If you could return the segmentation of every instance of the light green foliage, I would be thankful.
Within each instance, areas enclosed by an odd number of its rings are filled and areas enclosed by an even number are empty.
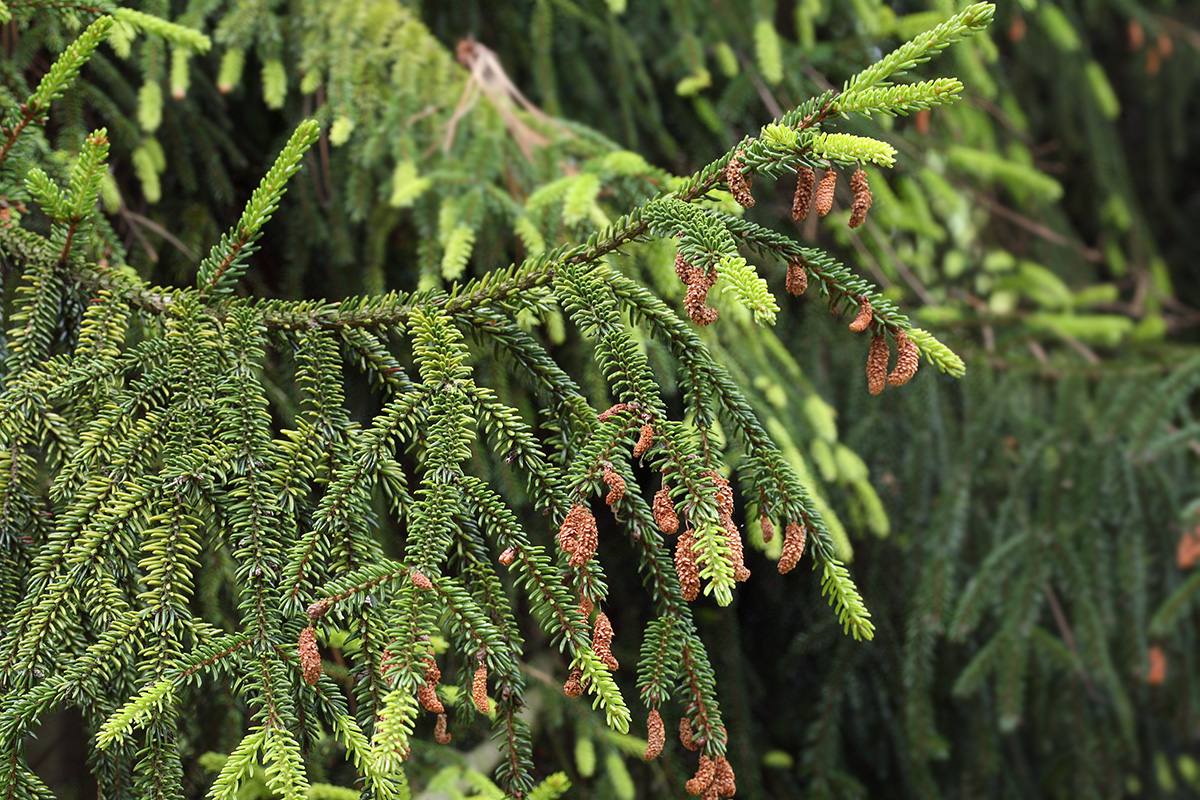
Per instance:
[[[766,81],[771,84],[779,84],[783,79],[783,63],[780,46],[779,38],[772,21],[767,19],[760,19],[755,22],[754,31],[755,51],[759,68]]]
[[[635,800],[636,794],[636,787],[621,755],[613,750],[605,755],[605,774],[612,785],[614,794],[617,800]]]
[[[1121,106],[1114,90],[1106,75],[1102,66],[1094,60],[1089,60],[1085,66],[1085,73],[1090,87],[1101,113],[1108,119],[1115,119],[1120,115]]]
[[[285,101],[288,89],[288,79],[286,70],[282,61],[278,59],[267,59],[263,64],[261,74],[262,89],[264,101],[269,109],[281,109]]]
[[[431,185],[430,179],[426,177],[419,177],[417,167],[414,161],[407,159],[397,163],[392,176],[392,188],[389,202],[391,206],[398,208],[411,207],[414,203]]]
[[[74,80],[95,49],[104,39],[113,23],[112,17],[103,16],[98,18],[71,44],[53,64],[42,78],[37,88],[26,103],[29,115],[42,115],[46,113],[52,101],[57,100]]]
[[[174,23],[152,14],[148,14],[131,8],[123,7],[114,9],[113,16],[119,22],[132,27],[146,34],[158,37],[175,46],[196,53],[206,53],[211,47],[211,41],[209,37],[190,27]]]
[[[922,354],[941,370],[955,377],[962,377],[966,371],[965,364],[962,359],[928,332],[922,329],[913,328],[908,331],[908,336],[918,347]]]
[[[163,98],[161,86],[156,80],[147,80],[142,86],[138,93],[138,119],[140,127],[146,132],[151,134],[157,131],[162,122],[163,108]]]
[[[596,758],[595,743],[584,733],[576,739],[574,756],[576,769],[582,778],[590,778],[595,774],[596,764]]]
[[[346,144],[353,132],[355,126],[352,118],[343,115],[336,118],[330,128],[329,136],[331,144],[336,147]]]
[[[558,772],[549,776],[529,792],[528,796],[529,800],[557,800],[565,795],[571,786],[568,776],[564,773]]]
[[[883,87],[874,87],[841,93],[836,100],[836,109],[843,114],[869,114],[876,110],[891,114],[905,114],[917,110],[926,109],[960,100],[963,84],[957,78],[940,78],[934,80]]]
[[[878,86],[936,55],[948,46],[984,28],[991,22],[996,8],[990,3],[976,3],[933,28],[916,36],[911,40],[847,81],[842,94],[850,95]]]
[[[177,47],[172,49],[171,56],[170,76],[169,78],[172,97],[177,100],[185,97],[190,86],[190,54],[185,48]]]
[[[316,121],[307,120],[298,127],[269,171],[253,194],[238,223],[209,254],[199,267],[197,281],[201,294],[219,295],[229,293],[245,267],[244,261],[252,251],[252,245],[261,233],[262,227],[276,210],[289,178],[299,169],[304,153],[320,134]]]
[[[136,175],[139,179],[143,195],[147,202],[153,204],[160,201],[162,194],[161,189],[159,160],[155,157],[155,148],[148,143],[155,141],[151,139],[131,153],[131,161]]]
[[[675,87],[675,91],[679,96],[686,97],[695,95],[712,85],[712,77],[710,73],[707,69],[700,69],[679,80]]]
[[[1027,193],[1044,202],[1051,202],[1060,198],[1063,190],[1059,182],[1031,167],[1017,164],[994,153],[959,146],[949,148],[947,154],[949,161],[955,168],[988,180],[1000,181],[1013,191]]]
[[[773,325],[779,308],[766,283],[746,260],[736,255],[726,255],[721,258],[719,272],[729,283],[722,291],[733,291],[741,303],[753,312],[755,321],[760,324]]]
[[[245,59],[245,51],[237,48],[229,48],[222,55],[216,81],[219,90],[223,93],[228,93],[241,83]]]
[[[814,137],[810,144],[813,154],[846,164],[860,162],[868,162],[890,167],[894,165],[896,152],[895,148],[888,144],[871,138],[839,133],[823,133]]]

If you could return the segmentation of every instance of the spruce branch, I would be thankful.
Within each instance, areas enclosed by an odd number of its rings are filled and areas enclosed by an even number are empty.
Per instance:
[[[982,30],[991,23],[995,10],[994,4],[985,2],[973,4],[932,29],[923,33],[906,43],[847,81],[840,96],[845,100],[853,101],[855,94],[883,84],[891,78],[929,59],[950,45]]]
[[[245,261],[253,251],[253,243],[261,234],[262,227],[276,210],[285,191],[287,180],[299,170],[304,154],[319,136],[319,124],[314,120],[307,120],[299,125],[262,181],[251,197],[238,223],[221,240],[199,266],[197,277],[197,287],[201,299],[222,297],[231,293],[246,266]]]
[[[61,96],[90,58],[94,51],[105,38],[114,21],[112,17],[102,16],[95,20],[62,53],[42,78],[37,88],[25,103],[21,104],[17,118],[9,117],[0,132],[6,139],[0,147],[0,167],[4,164],[12,148],[29,124],[43,122],[53,101]]]

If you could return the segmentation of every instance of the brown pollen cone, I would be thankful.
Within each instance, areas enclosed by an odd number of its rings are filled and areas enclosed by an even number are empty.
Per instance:
[[[1147,672],[1146,679],[1147,684],[1154,686],[1162,685],[1165,681],[1167,665],[1165,653],[1160,645],[1154,645],[1149,649],[1148,654],[1149,668]]]
[[[727,184],[731,193],[737,202],[744,207],[752,207],[755,201],[750,189],[750,183],[744,175],[740,158],[742,154],[740,150],[737,155],[728,162],[725,175]]]
[[[673,535],[678,532],[679,521],[674,504],[670,497],[668,488],[664,486],[655,494],[652,507],[655,523],[664,534]]]
[[[612,653],[610,648],[614,633],[610,621],[605,613],[599,612],[594,623],[592,649],[597,657],[611,672],[619,669],[619,663]]]
[[[694,323],[702,327],[709,325],[718,318],[719,312],[715,309],[707,307],[708,293],[718,278],[718,271],[714,268],[704,272],[698,268],[693,267],[689,273],[688,288],[685,294],[684,305],[685,310]]]
[[[516,552],[514,548],[510,547],[504,550],[500,555],[498,559],[501,564],[507,566],[511,565],[515,559]]]
[[[606,504],[612,506],[619,502],[624,496],[626,488],[626,483],[622,476],[614,471],[610,468],[606,468],[603,473],[602,478],[603,482],[609,486],[610,490],[605,499]]]
[[[685,715],[680,719],[679,730],[679,738],[681,743],[687,750],[692,751],[698,750],[700,745],[695,742],[691,724]]]
[[[809,166],[800,166],[797,171],[797,185],[792,206],[792,217],[797,222],[802,221],[808,214],[813,201],[815,182],[815,171]]]
[[[415,568],[411,570],[409,577],[414,585],[423,590],[429,590],[433,588],[432,583],[429,578],[420,571]]]
[[[314,685],[318,682],[323,670],[321,659],[315,638],[315,632],[312,626],[308,626],[301,631],[298,641],[298,653],[304,682],[308,685]]]
[[[436,694],[436,687],[442,673],[432,657],[424,659],[426,683],[418,687],[417,692],[419,703],[425,710],[435,713],[442,714],[445,710],[442,702]]]
[[[855,171],[851,179],[851,187],[853,194],[853,200],[850,219],[848,224],[850,228],[855,228],[861,225],[865,220],[873,198],[865,171],[860,168]]]
[[[452,739],[451,735],[447,732],[447,715],[444,713],[439,713],[437,719],[434,732],[434,737],[437,742],[444,745],[449,743]]]
[[[873,317],[873,309],[868,298],[865,295],[858,298],[859,306],[859,311],[855,318],[848,326],[851,331],[856,332],[860,332],[866,329],[871,324]]]
[[[881,334],[872,337],[866,368],[866,372],[868,384],[868,390],[871,395],[877,395],[882,391],[887,380],[887,371],[890,355],[885,337]]]
[[[735,775],[731,765],[725,756],[721,756],[716,759],[716,767],[713,781],[713,785],[717,790],[719,796],[727,798],[732,797],[736,794],[736,788]]]
[[[597,418],[599,422],[605,422],[613,416],[617,414],[622,413],[628,410],[629,406],[624,403],[618,403],[598,414]]]
[[[582,519],[579,529],[576,551],[572,554],[569,563],[571,567],[576,568],[584,566],[594,555],[598,545],[598,530],[596,521],[590,512],[586,512],[586,516]]]
[[[665,728],[658,709],[651,709],[648,715],[647,724],[647,746],[643,758],[648,761],[657,757],[661,752],[665,743]]]
[[[688,793],[694,795],[701,795],[708,789],[713,782],[715,776],[716,764],[711,758],[701,754],[696,775],[685,784],[685,788]]]
[[[488,673],[485,665],[480,664],[473,677],[472,686],[472,700],[479,712],[486,715],[490,713],[490,703],[487,693],[487,681]]]
[[[633,450],[633,458],[640,458],[649,450],[653,442],[653,430],[652,426],[648,424],[644,424],[641,428],[638,439]]]
[[[582,515],[587,509],[580,504],[575,504],[569,510],[561,525],[557,535],[557,542],[560,548],[569,555],[573,556],[578,546],[578,532]]]
[[[677,252],[675,257],[674,266],[675,271],[681,282],[685,284],[690,283],[691,266],[686,259],[682,252]]]
[[[816,189],[814,203],[818,216],[826,216],[832,208],[837,179],[837,172],[831,167],[825,171]]]
[[[418,700],[423,709],[435,713],[444,713],[445,709],[437,695],[434,687],[428,684],[418,685],[417,692]]]
[[[796,296],[802,295],[806,290],[808,283],[808,275],[802,263],[798,261],[793,261],[788,263],[785,285],[785,290]]]
[[[774,526],[771,520],[764,514],[760,519],[760,525],[762,532],[763,543],[769,543],[773,540],[775,532]]]
[[[904,331],[898,331],[895,336],[897,347],[897,363],[892,372],[887,375],[887,382],[893,386],[901,386],[908,382],[916,373],[919,365],[919,350],[916,345],[907,335]]]
[[[1177,545],[1177,565],[1180,570],[1190,569],[1195,563],[1200,554],[1200,527],[1182,535]]]
[[[778,569],[781,574],[785,574],[791,571],[798,563],[804,552],[806,540],[806,528],[802,523],[795,521],[788,523],[785,529],[785,536],[781,554],[778,564]]]
[[[724,528],[731,555],[731,563],[734,569],[735,582],[744,582],[749,578],[751,573],[744,563],[744,550],[742,540],[736,524],[729,520]]]
[[[698,595],[700,587],[699,570],[695,553],[693,549],[694,539],[692,529],[687,529],[678,536],[674,557],[677,574],[679,579],[684,599],[688,601],[694,600]]]
[[[567,680],[564,685],[564,694],[569,697],[574,698],[581,696],[583,692],[584,688],[581,682],[582,671],[578,668],[573,668],[570,672]]]

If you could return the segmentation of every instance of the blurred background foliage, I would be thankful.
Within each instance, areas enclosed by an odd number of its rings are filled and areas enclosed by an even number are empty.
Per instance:
[[[733,606],[699,615],[716,667],[743,797],[1025,798],[1200,797],[1200,698],[1193,533],[1200,525],[1197,485],[1200,287],[1190,261],[1200,247],[1200,10],[1162,0],[1024,0],[999,5],[995,24],[912,77],[959,76],[965,101],[907,117],[846,121],[841,130],[883,138],[899,150],[895,169],[868,168],[875,200],[866,226],[848,231],[849,193],[844,185],[830,217],[791,222],[789,182],[757,186],[752,218],[835,252],[963,354],[969,373],[959,382],[926,369],[910,386],[872,398],[863,390],[866,343],[849,339],[813,300],[783,295],[783,264],[763,265],[785,309],[774,329],[758,329],[730,303],[703,337],[748,389],[763,422],[811,484],[879,626],[871,644],[845,638],[820,601],[815,576],[778,577],[767,545],[747,558],[754,575]],[[587,234],[811,96],[828,89],[957,9],[955,2],[651,0],[463,0],[320,2],[309,0],[145,0],[136,7],[206,31],[216,46],[204,56],[116,32],[87,67],[86,80],[57,104],[43,147],[65,171],[89,130],[108,126],[114,167],[104,192],[110,257],[158,283],[190,283],[201,253],[231,224],[274,154],[302,116],[323,120],[323,135],[268,231],[246,285],[259,296],[329,297],[446,285]],[[538,667],[544,654],[530,657],[536,752],[547,772],[566,771],[576,798],[676,797],[688,774],[677,742],[647,766],[638,741],[615,734]],[[1,29],[3,101],[19,98],[78,29],[41,9],[57,3],[10,3],[16,18]],[[415,745],[409,779],[430,797],[488,797],[489,744]],[[601,375],[580,357],[569,324],[553,310],[524,320],[604,407]],[[647,619],[630,553],[626,571],[611,568],[618,659]],[[614,262],[667,298],[681,299],[668,247],[632,246]],[[535,415],[535,405],[499,371],[488,378],[506,401]],[[50,753],[42,768],[67,794],[87,791]],[[754,498],[739,498],[752,537],[761,541]],[[216,753],[188,769],[198,791]],[[670,358],[647,342],[651,364]],[[373,398],[358,386],[366,416]]]

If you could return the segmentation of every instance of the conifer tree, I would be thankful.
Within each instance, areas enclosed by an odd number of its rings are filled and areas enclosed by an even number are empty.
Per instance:
[[[882,535],[890,524],[877,490],[867,429],[880,407],[860,409],[843,443],[827,403],[809,389],[800,423],[783,419],[760,380],[800,357],[769,354],[784,293],[819,295],[857,338],[854,393],[917,406],[904,388],[922,358],[957,377],[963,362],[836,257],[741,215],[783,178],[798,222],[826,216],[879,242],[870,221],[907,205],[881,179],[898,155],[884,135],[864,136],[856,117],[921,112],[959,99],[958,79],[909,80],[905,71],[988,25],[992,6],[975,4],[765,125],[685,179],[669,175],[589,129],[533,107],[483,42],[463,41],[452,55],[409,8],[383,1],[307,11],[305,27],[248,5],[225,8],[210,38],[198,31],[213,8],[194,3],[174,22],[128,8],[6,4],[29,28],[24,47],[64,51],[7,111],[0,171],[8,217],[0,232],[7,282],[2,469],[5,623],[0,779],[10,797],[42,796],[46,789],[24,759],[24,738],[53,708],[78,708],[94,744],[90,767],[104,795],[342,796],[350,787],[383,798],[464,781],[495,788],[476,770],[449,765],[430,779],[415,756],[494,730],[496,790],[512,797],[551,798],[567,792],[567,775],[539,776],[526,713],[535,693],[593,703],[613,734],[579,723],[574,759],[580,777],[596,774],[599,742],[610,797],[633,796],[624,756],[673,757],[673,792],[722,797],[760,784],[692,608],[702,595],[730,605],[758,545],[785,571],[811,566],[834,612],[813,625],[850,634],[813,658],[826,680],[807,749],[812,790],[841,797],[850,784],[835,729],[839,704],[878,676],[840,675],[878,630],[845,566],[852,548],[838,511]],[[904,646],[904,768],[913,796],[936,796],[932,764],[943,747],[932,705],[938,691],[927,665],[939,636],[978,646],[955,679],[954,695],[969,699],[994,680],[1000,730],[1019,726],[1029,676],[1045,662],[1097,672],[1125,743],[1133,739],[1131,707],[1102,634],[1104,601],[1082,616],[1077,656],[1033,624],[1065,574],[1074,597],[1113,592],[1078,576],[1103,572],[1105,552],[1080,528],[1047,556],[998,535],[978,579],[953,572],[972,487],[951,482],[953,503],[928,503],[934,533],[922,546],[912,609]],[[220,129],[219,93],[305,118],[280,142],[256,142],[279,153],[229,231],[218,236],[207,213],[179,214],[171,231],[130,208],[132,185],[154,208],[227,202],[235,182],[227,157],[254,136]],[[754,22],[756,69],[771,86],[791,75],[772,25]],[[1002,416],[979,412],[947,465],[979,466]],[[119,237],[107,212],[169,244],[157,269]],[[228,734],[201,731],[191,709],[215,692]],[[1187,613],[1192,581],[1153,617],[1161,636]],[[1060,469],[1103,493],[1087,465],[1105,451],[1104,439]],[[1195,370],[1181,370],[1158,410],[1178,416]],[[982,736],[968,754],[973,779],[986,779],[995,743]],[[333,278],[328,295],[304,298],[302,275],[313,268]],[[1088,392],[1068,383],[1053,399],[1061,409],[1090,406]],[[956,579],[965,584],[947,624],[937,594]],[[650,609],[644,632],[622,625],[623,605]],[[1124,745],[1092,732],[1088,748],[1121,759]],[[1034,490],[1045,475],[1031,454],[1018,484]],[[282,298],[261,297],[269,269],[281,271]],[[1006,575],[1031,588],[995,603]],[[552,4],[537,3],[545,59]],[[1019,265],[1030,286],[1055,285],[1032,265]],[[948,153],[959,170],[982,162],[963,148]],[[742,362],[737,339],[761,343],[759,356]],[[907,416],[936,431],[940,420],[914,407]],[[1099,430],[1121,410],[1095,402]],[[562,655],[529,667],[532,653],[544,646]],[[1132,564],[1143,541],[1128,537],[1123,560]],[[1187,469],[1174,463],[1162,480],[1178,485]],[[1150,491],[1128,476],[1123,499]],[[1145,608],[1129,613],[1128,625],[1147,627]],[[1132,567],[1111,580],[1147,580]]]

